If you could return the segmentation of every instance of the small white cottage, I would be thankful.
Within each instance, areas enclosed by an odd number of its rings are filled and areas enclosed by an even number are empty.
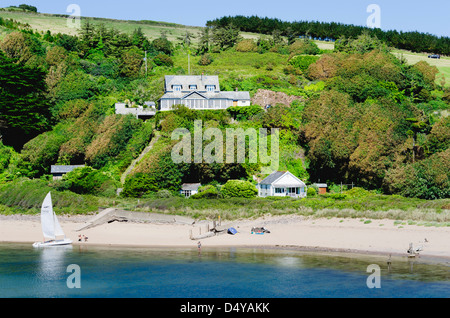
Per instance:
[[[201,185],[200,183],[186,183],[181,186],[181,188],[180,193],[186,198],[188,198],[193,195],[198,193],[198,189],[202,186]]]
[[[298,178],[288,171],[276,171],[267,177],[258,184],[258,193],[259,197],[278,196],[288,196],[298,198],[302,198],[306,197],[306,184]]]

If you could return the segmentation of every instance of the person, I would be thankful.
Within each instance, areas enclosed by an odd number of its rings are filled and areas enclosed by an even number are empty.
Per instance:
[[[84,241],[87,242],[88,238],[87,236],[83,235]]]
[[[81,242],[82,240],[81,235],[82,234],[78,235],[78,241]]]

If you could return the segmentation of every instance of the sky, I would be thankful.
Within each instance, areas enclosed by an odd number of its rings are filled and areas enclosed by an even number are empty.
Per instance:
[[[188,0],[119,0],[0,0],[0,7],[25,3],[37,7],[40,13],[69,14],[67,7],[71,4],[77,4],[81,10],[81,16],[109,18],[127,20],[149,20],[169,22],[192,26],[205,26],[207,21],[224,16],[242,15],[247,16],[255,15],[263,17],[277,18],[284,21],[310,21],[333,22],[366,26],[367,20],[373,11],[367,12],[368,5],[377,4],[380,10],[380,26],[382,30],[416,31],[450,37],[450,0],[295,0],[220,0],[216,1]]]

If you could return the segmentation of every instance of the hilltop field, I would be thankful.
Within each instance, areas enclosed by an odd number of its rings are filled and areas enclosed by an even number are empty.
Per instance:
[[[0,214],[37,214],[46,192],[52,191],[56,212],[70,215],[94,213],[101,207],[186,215],[191,217],[213,219],[219,215],[227,219],[259,217],[265,215],[297,214],[306,216],[406,220],[424,225],[448,225],[450,221],[450,116],[450,58],[429,59],[427,54],[391,48],[366,32],[339,42],[311,40],[276,31],[270,34],[243,32],[233,25],[201,27],[151,21],[124,21],[96,18],[83,18],[80,30],[67,27],[67,17],[40,13],[0,10],[0,134]],[[276,198],[257,198],[253,188],[262,177],[261,169],[265,164],[259,157],[257,163],[176,164],[169,158],[174,143],[170,138],[175,128],[187,128],[192,134],[194,120],[200,120],[206,128],[279,129],[279,170],[289,170],[309,185],[308,199]],[[180,106],[145,121],[131,116],[115,115],[114,104],[123,101],[132,108],[157,99],[164,95],[164,75],[198,75],[202,74],[219,75],[221,89],[225,91],[249,91],[253,105],[245,108],[235,107],[221,111],[196,111]],[[56,165],[87,165],[68,174],[61,180],[52,180],[49,166]],[[181,183],[201,182],[201,193],[186,200],[179,193]],[[313,184],[319,182],[328,184],[328,193],[320,196]],[[231,188],[230,180],[239,180],[239,188]]]
[[[100,18],[91,18],[87,17],[82,20],[88,21],[94,25],[102,24],[108,28],[114,28],[122,32],[130,34],[137,28],[141,28],[145,36],[149,38],[156,38],[160,36],[161,32],[165,33],[170,41],[175,41],[184,36],[188,32],[194,35],[192,40],[193,44],[197,44],[200,39],[202,26],[187,26],[173,23],[154,21],[135,21],[119,20]],[[13,11],[0,11],[0,15],[5,18],[20,21],[23,23],[29,24],[31,28],[43,33],[50,29],[53,33],[60,33],[72,35],[77,35],[79,31],[68,26],[67,17],[41,13]],[[445,77],[447,86],[450,86],[450,57],[443,56],[441,59],[429,59],[427,53],[413,53],[409,51],[396,49],[392,52],[400,56],[404,56],[410,64],[414,64],[420,61],[425,61],[439,69],[440,75]],[[314,41],[321,50],[328,50],[332,51],[335,43],[323,41]],[[246,32],[241,32],[242,37],[257,40],[261,35],[256,33]],[[0,39],[6,33],[1,32]]]

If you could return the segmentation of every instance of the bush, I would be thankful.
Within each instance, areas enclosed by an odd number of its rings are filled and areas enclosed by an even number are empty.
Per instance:
[[[311,64],[315,63],[319,58],[318,56],[302,55],[297,55],[299,56],[295,56],[289,60],[289,64],[299,69],[303,72],[306,72]]]
[[[167,55],[165,54],[158,54],[153,60],[154,63],[158,66],[163,66],[172,67],[174,64],[173,60]]]
[[[216,198],[220,197],[220,193],[215,186],[211,185],[207,185],[200,188],[198,193],[191,196],[190,198],[195,199],[212,198]]]
[[[115,195],[117,187],[114,180],[110,177],[104,173],[98,170],[94,169],[90,167],[84,167],[82,168],[78,168],[66,174],[63,178],[64,183],[66,188],[71,191],[80,194],[89,194],[107,196],[111,196]]]
[[[258,47],[254,40],[250,39],[245,39],[241,41],[236,45],[236,51],[241,52],[256,52],[258,49]]]
[[[230,180],[222,187],[221,191],[224,197],[235,197],[250,198],[255,197],[258,193],[258,191],[255,186],[251,183],[247,181],[237,180]]]
[[[157,197],[160,198],[168,198],[173,197],[172,193],[168,190],[162,189],[164,190],[159,190],[156,194]]]
[[[316,191],[313,187],[308,187],[307,192],[307,196],[309,197],[316,196],[317,192]]]
[[[199,65],[204,66],[210,65],[213,61],[212,57],[208,54],[203,54],[205,55],[202,55],[198,62]]]

